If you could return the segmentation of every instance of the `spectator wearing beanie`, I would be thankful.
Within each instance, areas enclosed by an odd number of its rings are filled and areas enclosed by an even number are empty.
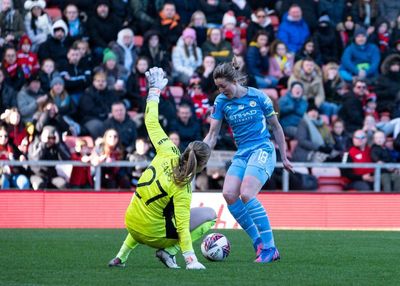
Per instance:
[[[114,92],[118,97],[122,97],[126,90],[125,85],[126,81],[128,77],[128,72],[123,65],[118,64],[118,58],[116,54],[111,50],[107,48],[104,51],[103,63],[102,67],[106,75],[107,81],[107,85],[108,89]]]
[[[47,3],[43,0],[29,0],[24,3],[24,7],[27,12],[24,21],[25,29],[29,38],[31,39],[32,43],[32,51],[37,52],[39,45],[46,41],[48,36],[51,32],[51,21],[48,15],[44,11]]]
[[[190,28],[186,28],[183,32],[181,37],[178,41],[172,52],[173,78],[174,76],[175,81],[188,85],[190,79],[197,67],[201,66],[202,62],[202,53],[201,48],[197,47],[196,40],[196,33],[194,29]]]
[[[339,56],[341,48],[341,43],[340,38],[334,26],[333,25],[329,16],[325,14],[320,17],[318,21],[318,26],[314,35],[314,39],[315,43],[318,47],[319,53],[321,54],[321,58],[322,64],[326,64],[331,61],[335,62],[339,62]]]
[[[294,139],[297,133],[297,128],[306,111],[308,103],[304,98],[304,88],[302,82],[295,81],[291,83],[289,91],[283,96],[279,98],[278,102],[279,106],[279,120],[285,133],[289,138]]]
[[[23,35],[20,40],[19,45],[19,49],[17,53],[17,63],[19,67],[21,67],[22,70],[26,79],[30,77],[31,75],[37,73],[40,67],[36,53],[31,52],[32,43],[28,36],[27,35]]]
[[[233,12],[230,11],[225,13],[223,18],[222,25],[223,36],[226,41],[230,42],[232,46],[233,52],[236,55],[242,54],[244,50],[245,47],[241,40],[241,33],[240,28],[237,27],[237,21]]]
[[[110,8],[110,1],[106,0],[97,0],[95,6],[95,13],[93,17],[90,17],[88,24],[88,32],[93,53],[95,63],[100,63],[103,56],[103,51],[108,45],[111,41],[115,40],[115,37],[121,29],[122,23],[113,13]]]
[[[354,42],[349,45],[344,51],[341,61],[340,71],[340,76],[347,82],[352,82],[354,77],[358,77],[364,79],[370,79],[378,75],[378,71],[380,60],[380,53],[378,48],[375,44],[367,43],[367,33],[366,29],[362,27],[358,27],[355,31],[354,36]]]
[[[48,38],[44,43],[40,45],[38,53],[39,60],[41,61],[47,58],[50,58],[54,60],[57,69],[63,66],[67,63],[67,54],[68,50],[71,45],[70,41],[68,37],[68,28],[64,21],[60,19],[55,22],[52,26],[51,34]]]

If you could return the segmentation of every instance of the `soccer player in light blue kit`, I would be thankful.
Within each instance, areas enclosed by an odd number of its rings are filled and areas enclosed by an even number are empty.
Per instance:
[[[244,86],[246,78],[239,70],[235,57],[231,63],[223,63],[216,67],[213,73],[215,83],[220,92],[215,101],[211,116],[210,129],[204,140],[210,147],[214,148],[224,118],[232,128],[235,141],[238,149],[226,174],[223,189],[223,195],[228,205],[228,209],[240,225],[246,232],[252,240],[256,255],[255,262],[266,263],[280,259],[279,251],[275,246],[273,235],[268,216],[263,206],[256,197],[265,183],[272,175],[276,162],[276,155],[274,145],[270,140],[267,124],[271,127],[281,155],[283,165],[286,170],[293,172],[293,168],[286,155],[284,133],[279,123],[271,101],[261,90]]]

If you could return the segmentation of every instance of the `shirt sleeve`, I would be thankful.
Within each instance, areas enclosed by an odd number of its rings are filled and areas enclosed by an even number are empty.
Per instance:
[[[274,115],[276,115],[276,113],[274,110],[274,108],[271,99],[266,95],[262,92],[260,92],[258,96],[264,116],[268,118]]]
[[[189,185],[185,185],[187,186],[181,188],[175,193],[174,198],[175,215],[176,227],[179,239],[179,245],[181,249],[182,253],[189,251],[193,251],[193,247],[192,242],[190,231],[190,215],[191,193],[191,189]]]
[[[223,105],[221,101],[216,98],[215,103],[214,101],[214,106],[212,108],[212,112],[210,117],[217,120],[222,120],[224,116],[223,111]]]
[[[165,132],[160,125],[158,117],[159,117],[158,103],[154,101],[148,101],[146,106],[145,117],[145,124],[151,141],[156,150],[157,153],[161,152],[171,152],[177,155],[180,154],[178,149],[169,138]]]

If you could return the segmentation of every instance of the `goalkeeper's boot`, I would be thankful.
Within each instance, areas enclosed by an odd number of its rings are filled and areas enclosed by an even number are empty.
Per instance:
[[[272,247],[267,249],[262,249],[259,256],[256,258],[255,262],[260,263],[268,263],[279,260],[280,259],[280,255],[278,250],[276,247]]]
[[[263,245],[262,240],[260,237],[254,242],[253,247],[256,253],[256,257],[258,257],[260,254],[263,248]]]
[[[112,259],[108,264],[109,267],[117,267],[124,268],[125,266],[125,262],[122,262],[120,258],[116,257]]]
[[[175,256],[170,254],[166,251],[164,249],[160,249],[156,251],[156,256],[167,268],[176,269],[181,268],[177,265]]]

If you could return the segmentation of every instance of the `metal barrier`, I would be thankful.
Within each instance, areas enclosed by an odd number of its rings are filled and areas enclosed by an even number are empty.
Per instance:
[[[52,166],[54,167],[62,165],[70,165],[80,167],[89,166],[95,168],[94,177],[95,184],[94,188],[97,192],[101,190],[101,167],[134,167],[136,166],[145,167],[151,162],[146,161],[140,162],[119,161],[107,163],[102,163],[96,166],[92,166],[91,164],[78,161],[14,161],[0,160],[0,167],[6,166]],[[381,188],[381,170],[387,168],[395,168],[400,169],[400,163],[325,163],[293,162],[293,167],[302,167],[311,168],[315,167],[328,168],[371,168],[375,169],[374,176],[374,192],[380,192]],[[285,170],[283,171],[282,186],[282,192],[289,192],[289,173]],[[210,168],[226,168],[226,161],[211,160],[206,166]],[[279,168],[283,167],[282,163],[278,162],[276,167]]]

